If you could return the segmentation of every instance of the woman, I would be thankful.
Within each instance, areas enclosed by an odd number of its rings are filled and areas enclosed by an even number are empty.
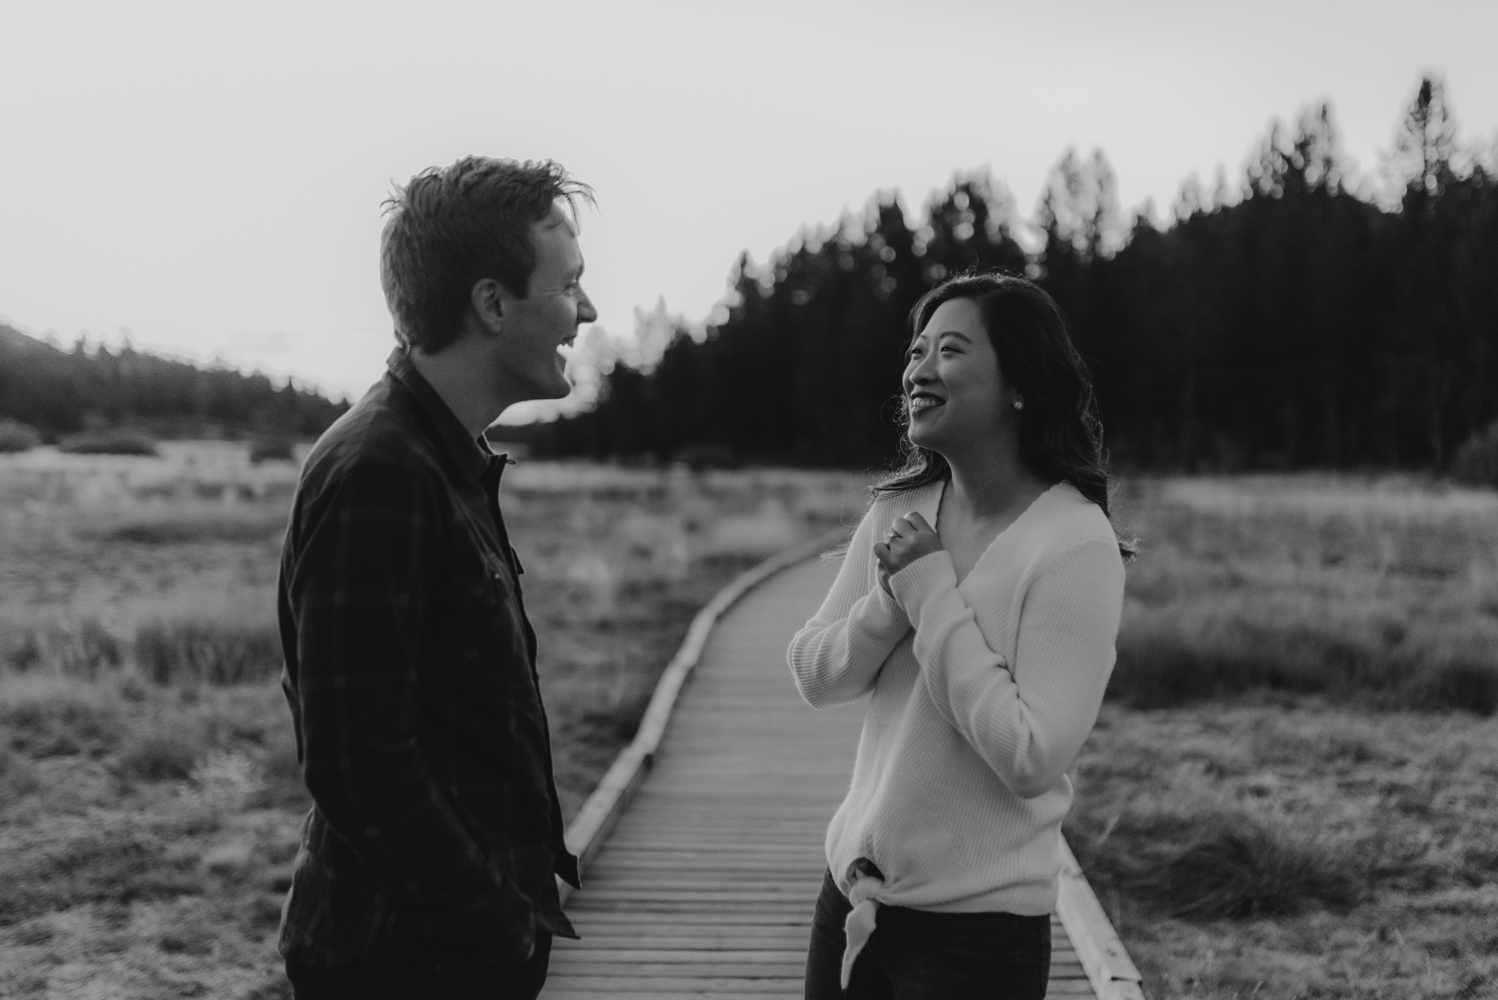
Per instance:
[[[815,913],[806,977],[807,998],[1044,997],[1050,968],[1050,915],[1057,896],[1060,825],[1073,795],[1066,773],[1096,719],[1113,660],[1124,587],[1123,546],[1108,523],[1108,476],[1087,372],[1049,295],[1022,278],[970,273],[938,285],[915,305],[904,382],[908,461],[878,487],[824,605],[791,642],[788,658],[803,697],[815,707],[838,705],[871,693],[848,795],[831,822],[826,841],[829,869]]]

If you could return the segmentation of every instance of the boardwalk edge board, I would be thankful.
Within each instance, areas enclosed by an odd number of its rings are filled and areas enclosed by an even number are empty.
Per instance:
[[[1064,837],[1061,837],[1062,864],[1056,912],[1067,934],[1099,1000],[1145,1000],[1141,977]]]
[[[567,847],[578,859],[579,869],[584,875],[649,773],[679,695],[698,661],[717,620],[748,592],[781,571],[828,551],[846,540],[850,529],[841,527],[768,558],[735,578],[694,616],[684,640],[660,678],[634,739],[623,749],[564,833]],[[1145,1000],[1142,979],[1064,837],[1060,837],[1062,862],[1055,916],[1070,939],[1076,955],[1098,1000]],[[575,890],[559,882],[562,903],[566,905]]]
[[[621,752],[565,832],[565,845],[578,858],[579,871],[584,873],[647,775],[678,697],[692,669],[696,666],[711,630],[723,613],[753,588],[775,574],[841,544],[850,531],[843,526],[774,555],[736,577],[694,616],[683,642],[661,676],[633,741]],[[563,882],[559,886],[564,906],[574,890]]]

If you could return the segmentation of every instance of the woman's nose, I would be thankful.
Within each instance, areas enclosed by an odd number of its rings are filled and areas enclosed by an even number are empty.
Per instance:
[[[912,360],[905,371],[905,382],[909,385],[919,385],[930,381],[934,375],[926,357]]]

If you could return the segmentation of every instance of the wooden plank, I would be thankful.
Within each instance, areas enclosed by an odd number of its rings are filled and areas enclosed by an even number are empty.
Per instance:
[[[554,990],[561,992],[589,993],[593,998],[601,995],[616,996],[628,991],[653,997],[672,996],[719,996],[730,991],[760,997],[766,996],[801,997],[804,992],[804,974],[776,979],[757,979],[710,977],[686,980],[663,977],[627,977],[603,978],[560,976],[549,978],[542,995],[550,1000]]]
[[[782,569],[812,557],[837,542],[844,532],[840,530],[778,554],[736,578],[694,617],[682,646],[662,674],[633,742],[623,751],[563,835],[565,842],[578,859],[580,871],[585,871],[642,781],[663,735],[677,697],[689,673],[695,666],[712,628],[723,612],[754,586]],[[564,905],[573,890],[566,883],[558,883]]]
[[[807,949],[807,935],[801,927],[794,927],[792,932],[726,936],[709,927],[701,937],[685,934],[643,934],[636,936],[597,934],[586,934],[584,942],[568,942],[568,948],[558,943],[553,953],[568,950],[577,952],[567,958],[569,962],[593,964],[600,954],[649,952],[663,956],[679,953],[793,952],[804,959]],[[1086,974],[1074,949],[1063,947],[1052,951],[1052,976],[1060,978],[1072,976],[1085,978]]]
[[[1073,943],[1099,1000],[1144,1000],[1141,976],[1107,917],[1068,844],[1062,839],[1063,860],[1057,909],[1068,936]]]

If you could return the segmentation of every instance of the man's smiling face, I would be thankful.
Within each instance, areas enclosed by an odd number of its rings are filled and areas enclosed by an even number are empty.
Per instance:
[[[549,217],[531,226],[530,235],[536,255],[525,298],[518,298],[506,288],[499,293],[503,316],[498,355],[508,380],[528,399],[562,398],[571,390],[564,373],[565,359],[557,348],[572,343],[581,324],[597,321],[597,312],[581,285],[584,263],[574,226],[560,207],[554,207]]]

